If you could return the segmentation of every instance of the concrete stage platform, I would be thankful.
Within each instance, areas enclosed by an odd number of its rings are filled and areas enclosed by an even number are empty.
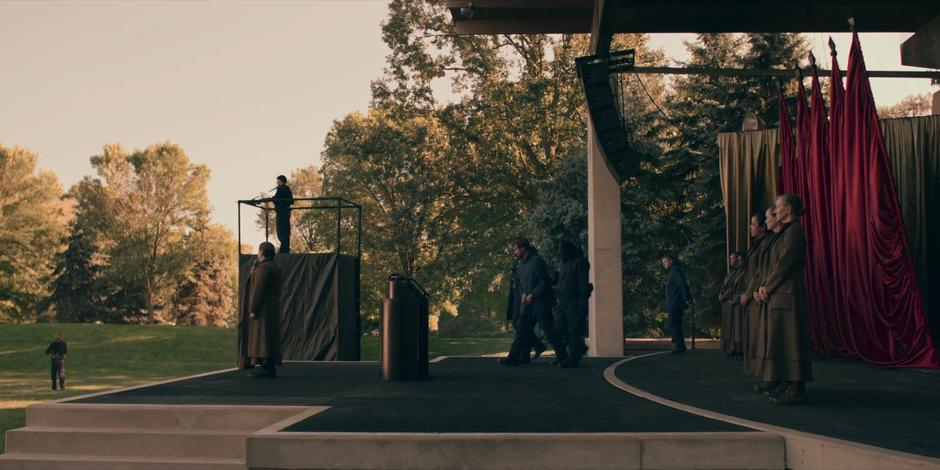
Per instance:
[[[287,363],[277,379],[253,379],[243,371],[229,370],[180,380],[32,406],[27,410],[27,427],[7,433],[7,453],[0,458],[0,469],[64,468],[75,469],[153,468],[260,469],[445,469],[734,469],[887,468],[940,468],[940,461],[926,456],[935,455],[920,437],[882,439],[888,432],[858,436],[839,433],[839,426],[779,427],[785,424],[811,422],[814,410],[829,424],[846,420],[845,428],[856,426],[842,411],[858,412],[862,407],[819,409],[822,404],[794,411],[803,418],[784,422],[777,419],[784,410],[772,409],[761,414],[745,407],[737,417],[738,409],[700,410],[681,401],[699,395],[723,396],[734,402],[753,402],[757,395],[727,380],[729,362],[712,352],[698,350],[684,357],[663,356],[657,353],[620,358],[590,358],[577,370],[556,369],[545,361],[517,368],[502,368],[491,358],[446,358],[431,365],[432,380],[390,383],[380,381],[377,363]],[[852,466],[830,466],[826,456],[849,454]],[[701,385],[712,369],[717,373],[715,385]],[[940,377],[910,373],[928,384]],[[874,371],[905,375],[911,371]],[[916,446],[897,449],[899,441]],[[859,460],[881,465],[857,466]],[[882,419],[889,411],[869,415]]]

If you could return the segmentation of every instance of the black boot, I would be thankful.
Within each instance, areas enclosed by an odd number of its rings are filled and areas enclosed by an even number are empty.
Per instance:
[[[761,394],[774,390],[778,386],[780,382],[779,381],[763,382],[763,381],[758,384],[755,384],[753,387],[754,392]]]
[[[547,348],[542,342],[538,342],[533,346],[533,350],[534,356],[533,354],[532,360],[536,360],[545,352]]]
[[[805,384],[802,382],[789,382],[783,392],[776,396],[770,398],[770,402],[775,405],[786,406],[804,405],[808,403],[808,398],[805,391]]]
[[[519,366],[520,362],[519,362],[518,358],[513,358],[512,356],[509,356],[498,359],[498,364],[509,367],[515,367]]]
[[[579,360],[573,358],[569,358],[569,359],[561,363],[560,362],[560,367],[563,368],[578,368],[579,366]]]

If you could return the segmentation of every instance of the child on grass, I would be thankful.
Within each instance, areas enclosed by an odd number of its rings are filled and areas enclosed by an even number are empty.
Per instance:
[[[46,354],[51,360],[51,368],[52,390],[57,390],[57,379],[60,390],[65,390],[65,360],[67,353],[67,345],[63,338],[62,333],[56,332],[54,335],[54,341],[47,347]]]

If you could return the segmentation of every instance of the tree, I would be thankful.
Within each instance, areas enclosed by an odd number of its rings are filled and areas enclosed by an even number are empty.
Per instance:
[[[128,154],[120,146],[106,145],[103,155],[92,157],[92,165],[103,179],[119,210],[114,229],[120,238],[115,239],[115,247],[111,257],[111,266],[121,279],[138,280],[143,287],[145,306],[150,322],[156,321],[156,305],[165,304],[169,297],[175,274],[186,268],[191,259],[184,250],[186,233],[205,227],[210,212],[205,188],[209,177],[208,167],[192,164],[182,148],[166,141]]]
[[[881,119],[910,117],[931,115],[932,109],[932,94],[928,93],[920,95],[910,95],[904,98],[894,105],[878,107],[877,111],[878,115]]]
[[[323,157],[326,179],[325,186],[329,192],[363,204],[365,225],[363,271],[368,278],[364,285],[374,287],[365,295],[366,311],[377,310],[384,288],[383,280],[391,271],[414,277],[420,271],[433,273],[426,286],[432,293],[438,293],[443,286],[440,275],[446,268],[441,261],[448,246],[455,242],[459,232],[441,229],[451,224],[457,208],[463,200],[449,175],[456,161],[446,149],[447,139],[442,124],[431,117],[414,117],[406,120],[394,119],[385,111],[373,110],[367,115],[353,114],[335,123],[327,138]]]
[[[47,281],[53,270],[53,257],[66,230],[70,213],[68,206],[60,199],[62,189],[55,174],[45,171],[36,172],[37,155],[25,148],[17,147],[10,148],[0,145],[0,244],[3,248],[0,252],[0,321],[36,321],[37,306],[48,294]]]
[[[229,326],[235,317],[237,301],[236,294],[236,261],[235,256],[236,242],[229,230],[219,225],[208,225],[190,233],[186,239],[187,251],[193,256],[191,267],[179,274],[173,300],[173,319],[175,324],[222,327]]]
[[[220,326],[227,325],[235,312],[235,242],[231,233],[223,227],[209,223],[210,210],[206,194],[209,172],[205,166],[192,163],[182,148],[170,141],[128,153],[120,145],[106,145],[102,154],[90,158],[97,177],[87,176],[71,188],[66,197],[74,203],[75,213],[62,251],[57,254],[51,294],[43,307],[54,311],[60,321],[98,321],[128,323],[143,321]]]
[[[53,273],[52,291],[50,296],[43,305],[42,311],[54,310],[57,322],[88,322],[98,320],[106,316],[105,303],[106,296],[102,293],[100,282],[101,266],[94,261],[98,253],[97,248],[84,231],[73,226],[66,240],[66,249],[57,255],[56,267]]]
[[[56,266],[53,275],[51,296],[44,302],[43,311],[54,311],[57,321],[126,323],[139,321],[144,315],[144,302],[143,291],[140,285],[117,277],[110,265],[110,256],[114,246],[115,227],[120,216],[116,203],[100,180],[87,177],[73,186],[66,195],[75,207],[75,215],[69,227],[69,233],[65,240],[66,248],[56,255]]]

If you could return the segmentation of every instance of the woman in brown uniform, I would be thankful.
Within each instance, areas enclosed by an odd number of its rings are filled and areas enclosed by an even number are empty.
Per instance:
[[[746,281],[746,271],[743,261],[743,255],[739,252],[731,252],[729,256],[729,265],[730,269],[723,282],[719,295],[719,301],[721,305],[721,348],[728,358],[741,358],[741,309],[739,305],[739,296],[743,292]]]
[[[741,309],[744,313],[744,342],[743,346],[744,360],[743,368],[745,373],[755,374],[755,367],[758,332],[758,325],[760,313],[760,306],[753,298],[759,287],[761,278],[760,263],[771,237],[766,228],[766,217],[764,212],[757,212],[752,216],[749,230],[752,241],[751,247],[747,254],[747,271],[744,291],[739,298]]]
[[[729,265],[730,269],[723,281],[718,297],[721,307],[721,321],[720,342],[721,350],[726,353],[729,358],[734,356],[733,339],[732,308],[731,301],[738,302],[737,298],[732,299],[735,289],[735,283],[739,280],[738,263],[738,255],[735,251],[729,254]]]
[[[738,256],[734,267],[736,274],[734,282],[733,291],[729,301],[731,309],[731,328],[732,340],[731,349],[733,358],[739,360],[743,360],[743,346],[745,338],[744,327],[744,307],[739,304],[740,295],[745,294],[748,281],[744,255],[739,252],[735,252]]]
[[[799,221],[804,212],[802,201],[796,195],[787,194],[777,197],[775,215],[781,224],[771,251],[769,269],[766,277],[759,290],[759,298],[767,304],[766,327],[764,334],[764,357],[762,371],[762,378],[766,384],[786,384],[777,394],[771,397],[771,403],[779,405],[797,405],[806,403],[805,382],[813,380],[810,355],[804,284],[804,268],[806,253],[806,243],[802,225]]]

